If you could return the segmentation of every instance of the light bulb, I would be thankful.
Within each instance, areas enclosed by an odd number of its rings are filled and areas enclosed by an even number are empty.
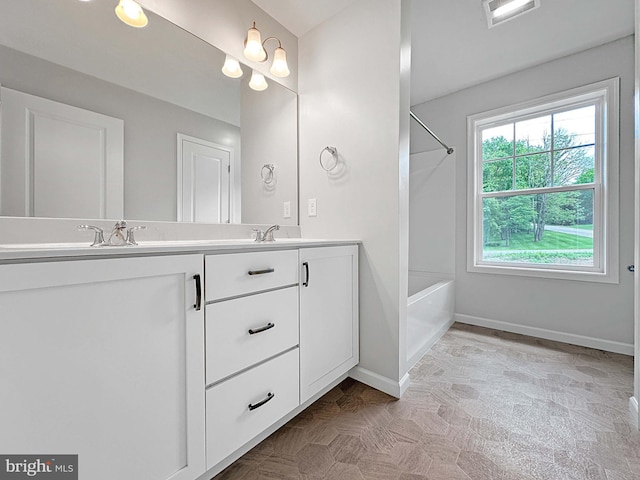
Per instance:
[[[514,11],[530,2],[532,0],[513,0],[513,1],[502,6],[493,11],[493,16],[494,18],[506,15]]]
[[[279,47],[274,51],[274,59],[270,71],[274,76],[281,77],[287,77],[290,73],[287,63],[286,58],[286,52],[283,48]]]
[[[244,55],[248,60],[260,62],[266,59],[267,54],[262,45],[260,32],[255,26],[255,21],[253,27],[248,30],[247,35],[245,42]]]
[[[239,63],[237,59],[226,54],[226,56],[224,64],[222,68],[222,72],[227,76],[233,78],[238,78],[242,76],[243,72]]]
[[[139,28],[144,27],[148,24],[148,20],[141,6],[135,0],[119,0],[119,4],[115,9],[116,14],[121,21],[130,26]]]
[[[249,83],[250,88],[256,91],[262,91],[268,88],[268,84],[265,78],[262,74],[257,72],[253,70],[251,79]]]

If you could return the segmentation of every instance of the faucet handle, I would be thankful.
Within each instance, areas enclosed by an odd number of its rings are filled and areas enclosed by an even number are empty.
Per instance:
[[[140,226],[135,226],[128,229],[127,228],[126,244],[129,245],[138,245],[136,241],[135,242],[134,232],[137,230],[142,230],[147,229],[147,226],[143,225],[138,225]]]
[[[252,228],[252,232],[255,242],[260,242],[264,240],[263,236],[263,232],[261,230],[254,228]]]
[[[90,225],[86,225],[78,225],[77,227],[79,231],[89,231],[91,230],[95,232],[93,243],[89,246],[101,246],[105,245],[104,235],[104,231],[100,228],[95,226]]]

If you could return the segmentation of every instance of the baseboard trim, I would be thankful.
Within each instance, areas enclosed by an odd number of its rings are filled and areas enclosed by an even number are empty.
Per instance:
[[[610,352],[633,356],[634,354],[634,345],[625,343],[606,340],[596,338],[535,327],[527,326],[506,322],[462,314],[455,314],[456,321],[460,323],[490,328],[550,340],[597,349]]]
[[[404,375],[402,379],[398,382],[359,366],[357,366],[349,371],[349,377],[394,397],[399,399],[405,392],[409,386],[410,382],[410,378],[408,373]]]

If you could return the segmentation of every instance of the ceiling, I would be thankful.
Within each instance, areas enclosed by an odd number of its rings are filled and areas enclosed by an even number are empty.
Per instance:
[[[634,0],[541,0],[541,7],[522,16],[488,29],[481,0],[412,0],[412,53],[411,104],[415,105],[489,80],[627,36],[634,32]],[[337,14],[356,0],[251,0],[298,37]]]

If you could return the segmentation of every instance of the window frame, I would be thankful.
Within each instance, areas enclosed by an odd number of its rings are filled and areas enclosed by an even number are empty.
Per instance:
[[[467,116],[467,165],[468,177],[467,228],[467,272],[473,272],[612,283],[619,283],[618,231],[619,197],[619,76],[606,80],[504,107]],[[596,104],[596,124],[594,154],[594,183],[585,184],[492,192],[483,193],[482,130],[592,104]],[[594,190],[594,266],[512,263],[483,260],[483,198],[516,196],[578,190]]]

